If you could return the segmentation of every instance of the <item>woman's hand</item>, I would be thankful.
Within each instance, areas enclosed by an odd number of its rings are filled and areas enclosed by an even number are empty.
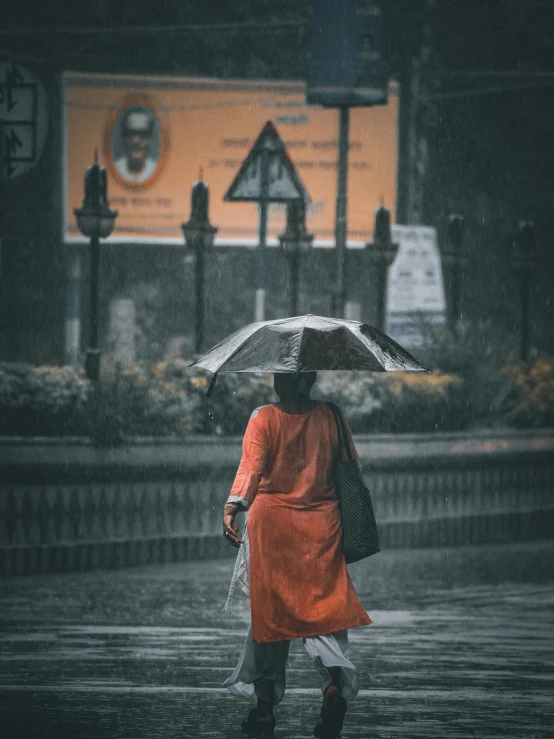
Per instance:
[[[239,504],[235,503],[230,503],[225,505],[223,517],[223,532],[225,537],[233,547],[239,548],[242,541],[238,527],[235,521],[235,516],[239,508]]]

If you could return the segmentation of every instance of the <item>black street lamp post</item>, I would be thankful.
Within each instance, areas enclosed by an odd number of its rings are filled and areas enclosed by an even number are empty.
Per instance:
[[[513,268],[520,281],[520,304],[521,308],[520,341],[520,355],[522,363],[527,363],[529,356],[529,315],[530,293],[530,278],[535,259],[535,228],[533,222],[523,220],[518,223],[513,241]]]
[[[195,252],[195,353],[201,353],[204,331],[204,262],[205,250],[212,247],[217,228],[210,224],[208,215],[209,197],[209,187],[201,180],[193,185],[191,193],[191,214],[188,222],[181,224],[186,247]]]
[[[458,214],[452,214],[448,216],[447,233],[447,249],[442,252],[442,263],[449,268],[450,273],[449,278],[449,322],[451,331],[455,334],[457,330],[457,323],[461,315],[461,275],[463,268],[467,262],[467,257],[463,252],[465,224],[463,216]]]
[[[287,203],[287,220],[285,232],[279,236],[280,245],[284,254],[289,261],[290,269],[291,302],[290,309],[291,316],[298,316],[299,304],[299,287],[300,265],[301,259],[309,254],[313,240],[313,234],[307,232],[306,225],[306,205],[304,200],[292,200]]]
[[[370,262],[375,265],[376,279],[376,325],[381,331],[385,331],[385,321],[386,299],[388,276],[388,269],[394,260],[398,249],[398,244],[392,242],[390,223],[390,211],[382,204],[375,212],[375,220],[373,242],[369,242],[366,246],[369,256]]]
[[[74,209],[79,230],[82,234],[90,239],[91,252],[90,305],[91,311],[89,345],[86,356],[86,376],[93,382],[98,382],[100,374],[100,353],[98,341],[99,325],[99,300],[100,238],[106,238],[112,233],[118,213],[110,209],[107,197],[107,174],[105,168],[98,165],[98,155],[96,151],[94,164],[87,168],[84,179],[84,199],[81,207]]]

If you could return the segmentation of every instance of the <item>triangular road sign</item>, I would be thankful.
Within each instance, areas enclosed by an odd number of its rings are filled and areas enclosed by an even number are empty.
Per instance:
[[[309,204],[310,198],[293,164],[286,151],[284,144],[272,122],[268,120],[224,197],[224,201],[261,201],[262,197],[261,189],[262,181],[262,160],[264,150],[268,152],[268,180],[267,201],[285,201],[302,199]]]

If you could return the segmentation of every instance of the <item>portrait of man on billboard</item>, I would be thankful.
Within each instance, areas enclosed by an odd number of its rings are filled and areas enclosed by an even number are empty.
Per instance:
[[[112,173],[119,183],[127,187],[148,187],[156,180],[162,170],[167,137],[158,112],[150,99],[134,97],[123,101],[107,123],[106,136],[107,159]]]

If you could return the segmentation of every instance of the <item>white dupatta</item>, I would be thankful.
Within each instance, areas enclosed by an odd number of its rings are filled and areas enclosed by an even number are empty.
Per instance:
[[[228,613],[231,606],[234,594],[237,584],[248,598],[250,594],[249,581],[249,566],[250,562],[249,555],[249,547],[247,526],[248,512],[245,517],[244,531],[242,536],[243,542],[240,546],[237,556],[227,599],[223,608],[223,613]]]

